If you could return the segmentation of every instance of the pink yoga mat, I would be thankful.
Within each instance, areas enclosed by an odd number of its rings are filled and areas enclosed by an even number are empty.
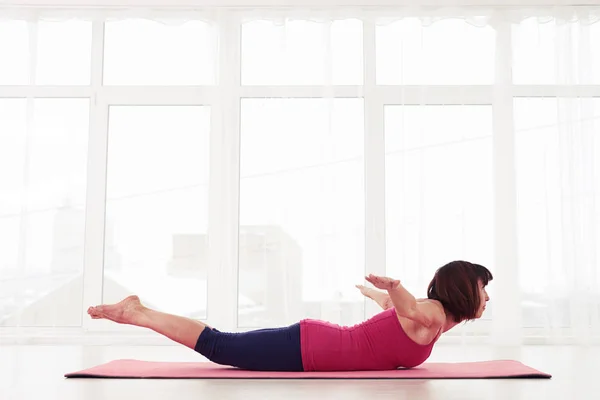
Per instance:
[[[152,378],[175,379],[191,378],[204,379],[452,379],[513,378],[550,378],[551,375],[536,370],[517,361],[505,360],[459,363],[426,363],[417,368],[382,371],[319,372],[270,372],[248,371],[219,365],[209,362],[154,362],[134,360],[118,360],[76,372],[65,374],[66,378]]]

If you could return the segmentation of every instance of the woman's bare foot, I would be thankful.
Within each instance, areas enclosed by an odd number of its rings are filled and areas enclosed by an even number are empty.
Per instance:
[[[127,324],[150,329],[176,342],[184,345],[192,349],[194,349],[200,335],[207,325],[201,322],[180,316],[169,314],[148,308],[142,305],[138,296],[129,296],[120,302],[112,305],[102,305],[88,308],[88,314],[95,319],[106,319],[123,324]]]
[[[94,319],[107,319],[122,324],[139,325],[146,309],[141,303],[138,296],[132,295],[118,303],[110,305],[101,305],[88,308],[88,314]]]

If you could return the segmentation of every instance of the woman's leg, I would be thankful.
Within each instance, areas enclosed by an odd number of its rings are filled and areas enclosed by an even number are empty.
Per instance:
[[[88,308],[88,314],[95,319],[107,319],[122,324],[132,325],[147,328],[165,336],[174,341],[192,349],[194,349],[200,335],[208,326],[198,321],[183,317],[156,311],[143,306],[137,296],[130,296],[120,302],[112,305],[102,305]]]
[[[300,322],[286,327],[254,330],[250,331],[233,333],[221,332],[215,329],[206,329],[200,336],[196,345],[195,350],[209,360],[218,364],[226,365],[248,370],[269,371],[303,371],[301,344],[301,331]]]
[[[374,300],[384,311],[394,306],[388,294],[371,288],[366,287],[362,285],[355,285],[361,292],[365,296]]]
[[[253,370],[274,371],[303,371],[301,352],[300,325],[296,324],[283,328],[263,329],[240,333],[230,333],[220,332],[203,323],[187,318],[156,311],[143,306],[137,296],[130,296],[120,302],[112,305],[102,305],[88,308],[88,314],[95,319],[107,319],[122,324],[127,324],[151,329],[167,337],[196,351],[215,363]]]

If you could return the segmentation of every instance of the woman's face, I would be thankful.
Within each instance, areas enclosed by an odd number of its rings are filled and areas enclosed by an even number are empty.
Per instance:
[[[486,290],[484,285],[483,285],[482,281],[479,281],[478,285],[480,298],[480,305],[477,314],[477,318],[480,318],[485,310],[487,301],[489,301],[489,297]]]

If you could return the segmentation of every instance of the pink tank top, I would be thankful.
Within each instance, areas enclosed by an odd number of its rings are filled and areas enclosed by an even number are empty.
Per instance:
[[[416,343],[406,335],[393,308],[390,308],[359,324],[350,327],[342,326],[319,320],[307,319],[300,321],[301,331],[301,352],[304,371],[375,370],[388,370],[400,368],[410,368],[422,364],[430,355],[434,344],[439,336],[428,345],[421,345]]]

